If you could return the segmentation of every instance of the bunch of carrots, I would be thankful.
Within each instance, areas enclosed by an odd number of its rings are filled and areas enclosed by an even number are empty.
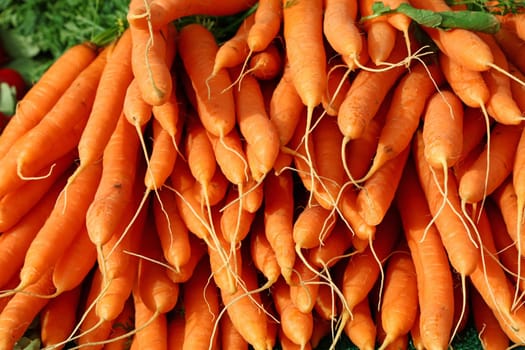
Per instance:
[[[26,94],[0,137],[0,350],[11,350],[33,321],[38,318],[43,349],[77,348],[104,349],[312,349],[329,336],[333,348],[345,334],[359,349],[407,349],[446,349],[472,319],[484,348],[504,349],[513,344],[525,344],[525,224],[525,138],[523,128],[525,99],[525,13],[503,11],[499,1],[488,1],[481,25],[465,28],[456,19],[475,18],[478,12],[440,0],[383,0],[380,5],[369,0],[230,0],[226,1],[130,0],[127,29],[114,43],[100,49],[84,42],[67,50]],[[231,37],[219,44],[210,29],[200,21],[180,21],[193,15],[222,16],[243,14],[242,23]],[[417,16],[433,14],[433,22],[421,24]]]

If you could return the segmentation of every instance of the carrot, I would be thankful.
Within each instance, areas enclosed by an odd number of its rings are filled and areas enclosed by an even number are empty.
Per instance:
[[[363,48],[362,34],[356,23],[358,8],[358,1],[351,1],[327,0],[325,3],[323,26],[323,31],[327,41],[335,51],[341,55],[349,70],[355,69],[358,64],[360,55]]]
[[[365,349],[370,350],[375,348],[375,344],[377,329],[374,321],[372,318],[368,297],[356,304],[353,310],[353,318],[347,322],[344,328],[345,333],[347,334],[352,343],[359,347],[359,349]]]
[[[44,272],[40,277],[37,283],[31,286],[26,290],[29,293],[16,293],[8,302],[0,314],[0,349],[13,349],[15,344],[22,336],[39,312],[50,300],[39,296],[53,294],[54,290],[51,280],[51,269]]]
[[[194,15],[223,16],[236,14],[249,9],[256,2],[252,0],[233,0],[224,2],[218,7],[214,1],[200,1],[193,3],[188,3],[178,0],[152,0],[148,7],[138,7],[128,14],[128,21],[130,21],[131,25],[145,28],[150,21],[153,28],[159,28],[173,21],[187,16]]]
[[[365,23],[365,31],[367,34],[367,48],[370,59],[375,65],[379,66],[388,63],[398,63],[396,62],[389,62],[389,56],[395,48],[396,36],[398,35],[396,30],[387,20],[383,20],[379,21],[374,21],[370,23]]]
[[[272,296],[277,311],[280,317],[281,329],[284,334],[294,344],[300,345],[302,350],[309,343],[313,330],[313,317],[311,312],[307,313],[301,312],[297,306],[291,301],[289,287],[283,279],[279,279],[272,287]]]
[[[278,34],[281,26],[282,16],[282,5],[280,0],[263,0],[258,2],[254,14],[254,26],[248,30],[247,43],[251,52],[259,52],[264,50],[269,46],[271,42]]]
[[[293,83],[291,70],[289,64],[284,65],[283,73],[273,92],[270,100],[269,115],[271,121],[276,127],[278,131],[281,146],[288,144],[294,133],[296,127],[305,109],[304,105]]]
[[[157,313],[153,311],[146,306],[138,295],[133,294],[135,317],[135,328],[136,330],[134,342],[137,342],[140,349],[153,349],[166,350],[168,349],[167,336],[167,319],[165,313]]]
[[[492,51],[474,31],[458,28],[447,30],[442,30],[425,26],[423,29],[431,38],[441,51],[453,60],[462,64],[469,69],[476,71],[485,71],[494,65]],[[450,7],[442,0],[422,1],[424,0],[411,0],[411,5],[417,8],[435,11],[450,11]],[[476,55],[472,55],[471,52],[476,52]],[[463,43],[458,46],[457,43]]]
[[[511,79],[511,92],[514,99],[517,104],[522,111],[525,110],[525,85],[522,84],[514,79]],[[525,81],[525,75],[513,64],[509,62],[509,67],[508,71],[511,75],[515,77],[520,81]]]
[[[387,16],[386,20],[395,28],[403,33],[409,56],[410,56],[410,32],[409,32],[412,21],[409,17],[401,13],[395,13]],[[408,3],[408,0],[385,0],[383,3],[388,6],[392,9],[396,8],[403,3]]]
[[[196,181],[193,187],[193,194],[201,204],[206,205],[207,203],[212,206],[219,204],[224,198],[230,185],[230,183],[221,171],[216,171],[213,176],[211,180],[206,187]],[[249,209],[244,205],[243,208],[245,209]],[[245,205],[247,201],[243,201]]]
[[[248,158],[248,164],[250,168],[252,176],[256,181],[260,181],[272,168],[279,151],[279,141],[278,132],[276,128],[270,120],[267,114],[261,89],[257,80],[255,77],[248,75],[243,78],[238,89],[234,89],[234,96],[236,107],[237,124],[242,135],[246,143],[246,152],[253,151],[254,158]],[[239,70],[233,70],[235,76]]]
[[[271,173],[267,176],[264,182],[264,220],[265,234],[268,241],[275,253],[277,261],[280,267],[281,274],[288,283],[291,282],[292,272],[296,257],[293,238],[293,230],[295,201],[293,187],[293,178],[290,171],[285,171],[278,176]]]
[[[258,215],[255,219],[250,232],[250,251],[254,266],[260,271],[267,280],[264,286],[271,286],[278,279],[281,274],[281,269],[277,260],[276,255],[265,234],[265,229],[262,215]]]
[[[178,38],[178,51],[184,65],[185,70],[189,77],[196,97],[198,114],[205,128],[212,134],[222,139],[226,135],[232,130],[235,124],[235,105],[232,91],[228,88],[232,83],[228,73],[226,70],[219,71],[212,79],[207,79],[210,77],[218,47],[211,32],[203,26],[198,24],[191,24],[181,28]]]
[[[134,327],[134,322],[135,312],[133,303],[133,299],[130,297],[126,302],[123,310],[115,320],[113,324],[109,335],[108,336],[107,342],[104,346],[104,350],[121,350],[129,345],[132,341],[133,334],[130,334]]]
[[[346,224],[341,220],[337,220],[330,236],[326,238],[322,245],[309,249],[307,260],[313,264],[311,265],[321,268],[331,267],[345,256],[343,255],[351,246],[351,233],[346,226]]]
[[[6,232],[20,221],[46,194],[54,184],[58,182],[60,177],[69,176],[64,175],[71,166],[73,162],[74,153],[69,153],[58,160],[53,172],[47,177],[38,181],[29,182],[23,185],[19,188],[4,195],[0,200],[0,232]]]
[[[63,150],[62,154],[66,154],[71,148],[66,148],[63,137],[68,134],[77,142],[84,127],[87,122],[96,92],[99,80],[107,59],[107,48],[80,74],[43,119],[27,133],[25,138],[16,158],[17,172],[21,177],[34,175],[36,170],[33,164],[37,159],[47,159],[49,164],[56,160],[59,155],[50,153],[59,144]]]
[[[365,245],[368,245],[369,240],[374,237],[377,228],[366,223],[366,222],[360,214],[357,204],[357,190],[353,187],[347,186],[343,191],[339,202],[338,209],[340,211],[341,215],[351,232],[353,240],[353,245],[357,248],[355,244],[356,243],[355,239]]]
[[[202,259],[196,268],[192,276],[183,286],[183,300],[185,320],[184,337],[183,349],[216,349],[218,345],[218,333],[213,334],[213,330],[216,319],[219,313],[219,293],[214,283],[208,284],[208,278],[211,273],[207,259]]]
[[[177,310],[173,313],[172,313],[168,319],[168,325],[167,323],[168,331],[168,348],[171,350],[181,350],[183,346],[184,339],[183,335],[185,330],[185,321],[184,316],[182,310]]]
[[[161,105],[167,101],[172,92],[172,81],[170,73],[171,62],[167,62],[168,46],[173,44],[168,41],[172,35],[168,33],[174,29],[173,24],[167,24],[152,30],[138,28],[135,26],[129,26],[133,44],[131,54],[131,65],[135,79],[136,79],[143,98],[145,102],[151,105]]]
[[[380,308],[381,327],[385,333],[385,337],[382,342],[380,348],[385,349],[396,339],[401,336],[408,334],[415,321],[418,309],[416,270],[408,249],[403,249],[398,252],[389,258],[386,270],[385,280],[382,301]]]
[[[307,164],[313,165],[308,138],[311,128],[315,106],[320,104],[327,85],[326,62],[326,55],[323,43],[323,4],[322,0],[304,1],[299,1],[287,6],[287,0],[283,0],[283,35],[286,46],[286,53],[290,68],[292,81],[301,99],[307,110],[306,121],[306,132],[304,140]],[[310,57],[305,61],[303,57]]]
[[[144,126],[150,120],[152,116],[152,105],[144,100],[141,91],[139,87],[139,82],[137,78],[134,78],[127,87],[122,111],[124,115],[129,123],[137,128]]]
[[[393,201],[397,187],[410,151],[409,146],[397,156],[389,160],[369,177],[359,191],[356,200],[356,204],[360,214],[368,225],[373,226],[377,225],[382,221]]]
[[[69,291],[65,292],[50,300],[44,307],[40,313],[40,323],[41,321],[40,335],[42,340],[42,344],[46,347],[56,344],[66,339],[75,326],[77,309],[80,299],[81,289],[79,286]],[[58,346],[59,350],[64,346]]]
[[[248,34],[255,21],[255,14],[252,13],[244,19],[233,36],[220,45],[216,53],[211,74],[209,78],[213,78],[220,70],[240,66],[250,58],[250,49],[247,40]]]
[[[503,51],[492,36],[480,34],[485,43],[489,46],[494,57],[494,63],[500,68],[497,70],[493,68],[482,73],[490,92],[490,96],[487,102],[487,112],[497,121],[504,124],[510,124],[517,125],[521,123],[523,119],[522,112],[519,106],[513,96],[511,88],[511,79],[507,73],[502,73],[499,69],[507,72],[510,68],[506,57]]]
[[[164,314],[173,309],[177,303],[179,291],[179,285],[173,282],[166,273],[166,268],[157,262],[165,263],[163,259],[163,254],[158,236],[156,234],[153,222],[153,218],[150,215],[144,229],[144,233],[145,238],[140,250],[140,255],[149,259],[140,259],[138,266],[136,289],[135,295],[137,294],[144,306],[154,313],[156,318],[159,314]]]
[[[66,251],[61,256],[56,263],[53,270],[53,282],[58,292],[67,291],[71,290],[82,284],[82,283],[92,269],[96,262],[96,248],[89,238],[86,227],[84,226],[79,233],[77,233],[73,241]]]
[[[462,276],[468,276],[476,267],[479,260],[479,252],[476,244],[471,237],[471,229],[466,223],[465,215],[461,211],[461,206],[457,188],[458,186],[457,181],[449,169],[447,183],[444,182],[444,175],[438,172],[431,174],[430,165],[425,161],[423,153],[423,143],[421,132],[418,131],[414,139],[413,146],[413,154],[421,185],[425,193],[430,211],[432,213],[436,225],[452,265]],[[439,191],[438,186],[443,189],[447,195],[445,198]]]
[[[486,136],[487,130],[486,120],[481,108],[475,108],[467,106],[464,111],[463,133],[462,137],[463,143],[462,148],[462,153],[456,163],[459,164],[465,161],[473,151],[483,145],[483,137]],[[491,123],[487,126],[491,127]],[[461,178],[460,174],[457,178]]]
[[[352,78],[349,76],[349,72],[345,67],[341,58],[339,57],[334,57],[328,61],[327,71],[328,69],[327,82],[327,88],[322,100],[322,105],[327,114],[331,116],[337,116],[341,104],[350,87]]]
[[[294,273],[292,276],[290,286],[290,298],[293,304],[303,313],[311,313],[316,303],[321,277],[319,271],[312,267],[310,263],[304,258],[296,259],[294,267]]]
[[[344,136],[345,144],[351,139],[357,139],[362,136],[366,127],[375,115],[385,97],[399,77],[405,72],[404,66],[396,66],[389,69],[378,72],[372,72],[368,70],[360,70],[353,81],[348,92],[340,107],[337,119],[340,130]],[[396,44],[395,49],[387,60],[396,62],[405,57],[405,50],[403,46]],[[400,40],[398,35],[396,40]],[[373,94],[374,98],[370,99]]]
[[[172,69],[172,80],[174,81],[171,94],[166,102],[161,105],[155,106],[152,107],[152,111],[153,117],[170,136],[173,142],[175,148],[177,148],[182,130],[181,131],[184,121],[181,116],[186,112],[184,106],[180,106],[182,98],[180,95],[180,91],[177,91],[177,87],[175,81],[176,77],[175,76],[174,69]]]
[[[2,132],[0,139],[0,157],[4,156],[12,145],[27,131],[36,126],[39,122],[53,107],[81,72],[94,60],[97,55],[97,50],[91,44],[85,43],[81,43],[73,46],[64,52],[44,73],[40,78],[25,95],[23,99],[19,102],[15,114]]]
[[[334,227],[336,220],[335,213],[322,207],[322,206],[313,204],[313,205],[305,207],[298,215],[293,225],[293,238],[297,249],[307,248],[313,248],[323,244],[324,240],[330,235]]]
[[[503,27],[498,32],[494,34],[494,37],[498,43],[501,48],[505,53],[511,63],[518,67],[521,72],[525,71],[525,64],[520,59],[525,51],[525,45],[521,39],[517,35],[517,34]]]
[[[23,289],[27,286],[37,281],[42,274],[56,263],[62,253],[63,254],[74,239],[76,234],[83,228],[86,212],[95,194],[102,170],[101,163],[96,163],[87,168],[77,177],[68,190],[67,199],[64,193],[58,198],[52,211],[46,221],[32,241],[25,255],[24,264],[20,272],[20,288]]]
[[[312,133],[312,138],[316,170],[316,174],[319,178],[317,187],[314,191],[314,195],[316,199],[323,208],[330,210],[336,207],[340,192],[346,178],[341,155],[340,149],[343,138],[338,128],[335,118],[321,118]]]
[[[507,349],[510,344],[509,338],[507,336],[502,330],[497,320],[494,316],[493,312],[475,289],[472,289],[470,296],[472,307],[474,323],[477,330],[479,338],[484,349]]]
[[[168,189],[164,189],[159,192],[159,201],[153,201],[153,215],[155,222],[155,227],[162,247],[163,255],[167,262],[177,270],[189,261],[191,256],[191,248],[189,240],[189,232],[180,215],[176,202],[175,194]]]
[[[223,238],[229,243],[235,245],[239,243],[249,234],[252,223],[255,217],[255,213],[249,212],[242,207],[242,203],[243,199],[239,199],[236,192],[231,187],[225,199],[225,207],[220,218],[220,223],[221,231],[224,235]]]
[[[525,40],[525,17],[523,13],[515,13],[499,16],[498,18],[500,22],[502,27],[516,33],[517,36],[523,40]]]
[[[221,289],[221,297],[227,313],[235,328],[240,334],[254,349],[259,350],[268,349],[267,344],[268,340],[267,325],[267,316],[261,308],[261,299],[258,293],[251,293],[258,289],[257,280],[257,271],[249,264],[245,262],[242,268],[241,278],[244,283],[246,291],[240,288],[233,294]]]
[[[416,328],[412,328],[411,333],[415,339],[419,338],[414,332],[418,333],[425,348],[447,348],[449,341],[449,336],[452,331],[454,306],[453,293],[453,281],[448,258],[438,231],[434,224],[429,225],[431,215],[424,192],[420,184],[415,166],[411,157],[400,180],[400,182],[396,197],[396,206],[399,211],[405,235],[415,267],[418,290],[418,296],[420,312]]]
[[[512,171],[512,181],[516,198],[516,209],[517,215],[516,217],[517,235],[521,236],[522,231],[521,226],[522,219],[525,206],[525,189],[521,182],[525,173],[525,168],[524,164],[525,156],[525,139],[524,132],[522,131],[516,148],[514,161]]]
[[[480,154],[466,170],[459,180],[459,194],[462,200],[468,203],[476,203],[481,201],[493,192],[511,174],[515,155],[521,133],[522,133],[522,127],[513,125],[505,125],[497,122],[490,132],[490,144],[487,143]]]
[[[167,275],[173,282],[177,283],[181,283],[185,282],[191,278],[197,265],[206,255],[207,251],[207,247],[205,243],[194,235],[190,235],[189,238],[191,253],[189,260],[184,264],[180,266],[177,270],[167,270]]]
[[[138,159],[138,136],[133,126],[127,122],[123,114],[121,114],[119,121],[104,151],[103,159],[102,163],[103,169],[102,175],[93,200],[86,214],[86,223],[89,234],[94,244],[100,246],[109,240],[117,225],[126,207],[125,203],[131,198],[132,187],[136,176],[136,168],[135,163]]]
[[[284,67],[283,61],[284,57],[277,45],[277,44],[272,42],[262,51],[255,53],[250,59],[248,63],[248,68],[245,73],[251,72],[250,73],[260,80],[271,80],[280,76]]]
[[[234,326],[228,314],[225,314],[220,320],[220,330],[221,348],[225,349],[244,350],[248,350],[248,343],[241,335]]]
[[[486,105],[490,97],[490,92],[485,80],[483,78],[481,72],[470,69],[463,65],[462,63],[452,59],[441,51],[439,54],[439,60],[442,71],[451,88],[454,92],[462,101],[466,105],[473,108],[486,108]]]
[[[84,167],[100,159],[116,125],[123,106],[125,96],[125,92],[133,77],[131,66],[131,48],[132,44],[130,31],[126,30],[118,40],[108,55],[107,63],[101,75],[98,87],[88,120],[85,126],[77,146],[80,165],[76,173],[81,172]]]
[[[320,284],[314,308],[314,317],[317,318],[315,321],[314,333],[318,326],[323,324],[322,320],[323,321],[335,321],[340,311],[340,307],[335,298],[334,292],[329,284]]]

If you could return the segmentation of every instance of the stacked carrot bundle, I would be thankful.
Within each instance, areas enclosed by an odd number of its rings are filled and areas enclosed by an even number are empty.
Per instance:
[[[445,349],[472,316],[483,346],[494,350],[525,342],[523,210],[525,206],[523,112],[525,108],[525,18],[523,14],[482,14],[489,21],[472,29],[451,28],[450,18],[478,15],[438,0],[383,1],[383,7],[366,0],[283,0],[237,1],[130,0],[128,30],[113,44],[100,50],[84,43],[68,50],[27,94],[0,137],[0,336],[0,349],[11,349],[35,318],[39,319],[43,345],[49,349],[67,346],[115,349],[230,349],[315,348],[323,337],[331,337],[335,345],[344,332],[358,348],[407,349],[410,338],[415,348]],[[219,45],[209,28],[196,22],[176,28],[173,22],[189,15],[232,15],[248,10],[235,35]],[[429,41],[416,40],[411,24],[432,13],[434,20],[416,27]]]

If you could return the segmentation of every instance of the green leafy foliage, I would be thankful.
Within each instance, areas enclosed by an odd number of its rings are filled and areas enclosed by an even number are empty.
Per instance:
[[[90,41],[97,45],[103,46],[121,34],[127,26],[126,16],[129,4],[129,0],[114,0],[110,1],[98,0],[57,0],[53,1],[43,0],[0,0],[0,39],[8,55],[12,58],[11,65],[15,65],[23,74],[27,81],[36,81],[49,65],[68,48],[76,44],[86,41]],[[23,64],[16,62],[18,60],[23,60]]]

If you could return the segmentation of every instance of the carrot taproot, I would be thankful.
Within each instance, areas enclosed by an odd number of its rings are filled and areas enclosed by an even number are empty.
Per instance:
[[[291,281],[292,273],[296,257],[293,236],[294,212],[295,205],[294,190],[294,181],[290,171],[285,171],[278,176],[272,173],[267,176],[264,182],[264,210],[263,208],[265,234],[267,239],[275,253],[277,261],[280,267],[281,274],[287,282]]]
[[[353,241],[353,245],[357,248],[354,243],[362,243],[358,246],[368,245],[369,240],[374,237],[377,228],[366,223],[366,222],[360,214],[357,204],[357,198],[358,194],[357,189],[353,186],[346,186],[343,190],[339,201],[338,208],[351,234]]]
[[[209,262],[203,258],[196,268],[192,276],[182,287],[182,294],[184,309],[184,316],[185,320],[183,349],[217,349],[218,345],[218,333],[213,334],[213,330],[216,319],[219,313],[219,291],[214,283],[208,284],[208,279],[211,273]]]
[[[400,80],[394,89],[391,101],[385,116],[385,121],[378,138],[376,151],[372,162],[366,175],[360,176],[351,172],[354,178],[364,182],[369,177],[389,160],[397,156],[402,150],[408,146],[423,114],[427,99],[430,97],[443,82],[443,75],[438,66],[434,64],[427,67],[421,63],[417,63],[412,65],[411,69]],[[353,167],[350,161],[348,167]]]
[[[98,246],[103,244],[108,241],[118,224],[119,220],[125,209],[125,203],[132,197],[132,187],[135,180],[137,169],[135,165],[138,160],[138,149],[139,145],[138,136],[133,126],[127,122],[124,115],[122,113],[115,129],[105,149],[102,162],[103,170],[101,179],[96,191],[95,196],[86,214],[86,223],[89,234],[94,244]]]
[[[59,178],[64,176],[73,163],[74,153],[72,152],[57,160],[54,171],[47,177],[38,181],[29,182],[23,185],[19,188],[4,195],[0,200],[0,232],[6,232],[20,221],[46,194],[55,183],[59,181]]]
[[[433,216],[436,225],[448,254],[452,266],[463,276],[467,276],[476,268],[479,258],[479,250],[472,236],[472,230],[468,225],[464,213],[462,213],[460,201],[457,189],[458,185],[456,180],[450,169],[447,172],[447,182],[444,181],[445,176],[439,172],[431,173],[430,166],[426,161],[424,157],[424,147],[421,132],[417,130],[412,147],[416,166],[423,190],[427,199],[429,209]],[[446,198],[439,192],[439,188],[443,188],[443,193],[447,194]],[[462,244],[458,244],[461,240]]]
[[[145,239],[142,240],[142,244],[140,251],[140,255],[146,257],[138,262],[136,289],[135,295],[137,293],[144,306],[154,313],[159,314],[164,314],[172,310],[175,306],[178,300],[179,288],[179,284],[173,282],[166,273],[166,267],[157,262],[166,263],[163,258],[163,254],[159,238],[158,238],[152,217],[148,216],[144,231]]]
[[[137,127],[142,127],[151,119],[152,115],[152,105],[144,100],[141,92],[139,88],[139,83],[137,78],[134,78],[129,84],[126,90],[125,99],[124,99],[122,112],[130,124]]]
[[[327,72],[327,88],[322,100],[322,105],[324,109],[329,116],[337,116],[341,104],[350,87],[351,83],[352,77],[344,65],[343,60],[339,57],[334,57],[328,61]]]
[[[249,234],[251,226],[255,217],[255,213],[253,213],[244,209],[242,203],[243,199],[239,197],[237,191],[230,187],[225,199],[225,206],[220,218],[220,227],[226,241],[235,245],[241,242]]]
[[[0,314],[0,349],[5,350],[14,348],[16,343],[23,335],[39,312],[49,302],[49,298],[42,298],[43,295],[50,295],[54,293],[54,287],[51,280],[52,269],[49,269],[42,274],[36,283],[26,289],[27,293],[16,293],[8,302]]]
[[[315,170],[316,174],[319,178],[317,187],[314,190],[314,196],[318,203],[324,208],[330,210],[336,207],[339,195],[346,179],[340,149],[343,138],[337,125],[335,118],[321,118],[312,133],[312,139],[316,169]]]
[[[270,100],[269,115],[271,120],[278,130],[281,146],[288,144],[294,133],[296,125],[297,125],[305,109],[304,105],[293,83],[291,70],[289,64],[285,63],[282,75],[273,92]]]
[[[349,70],[355,69],[363,48],[362,33],[356,22],[359,5],[357,1],[348,1],[330,0],[325,2],[324,18],[323,23],[323,31],[327,41],[334,50],[341,55]]]
[[[521,164],[523,164],[525,157],[525,138],[524,133],[522,130],[516,147],[514,161],[512,169],[512,176],[511,174],[516,200],[516,218],[517,236],[521,236],[522,232],[521,225],[524,209],[525,211],[525,189],[521,182],[525,174],[525,166]]]
[[[506,349],[510,346],[510,341],[507,335],[502,330],[497,320],[494,316],[493,312],[477,291],[473,288],[471,291],[470,298],[472,306],[473,318],[476,329],[481,343],[484,349]]]
[[[383,20],[379,21],[374,21],[370,23],[365,23],[365,30],[367,34],[367,48],[370,59],[375,65],[380,66],[386,63],[398,63],[396,62],[389,62],[389,56],[395,48],[396,36],[398,35],[396,30],[387,20]]]
[[[400,13],[395,13],[387,15],[386,20],[396,29],[402,32],[405,38],[405,42],[408,52],[409,57],[410,55],[410,26],[412,21],[409,17],[404,14]],[[403,3],[408,3],[408,0],[385,0],[384,4],[392,9],[396,9],[398,7]]]
[[[220,330],[221,348],[225,349],[242,350],[247,350],[249,345],[247,341],[246,341],[235,327],[229,315],[227,314],[223,315],[219,322],[220,322],[219,328]]]
[[[228,180],[222,172],[223,171],[216,171],[210,181],[206,186],[196,181],[193,188],[193,193],[199,202],[204,205],[208,204],[212,206],[219,204],[224,198],[230,186],[230,182]],[[250,210],[245,205],[244,209]],[[244,201],[243,204],[245,204],[249,201]]]
[[[487,196],[491,194],[512,172],[513,164],[520,136],[522,133],[522,127],[513,125],[508,125],[497,123],[490,132],[490,144],[486,143],[483,150],[473,163],[467,168],[459,180],[459,195],[462,200],[468,203],[476,203],[481,201]]]
[[[21,281],[20,286],[22,289],[38,280],[41,275],[48,269],[53,266],[60,257],[66,250],[74,239],[76,234],[83,228],[86,212],[95,193],[102,171],[102,167],[100,163],[96,163],[86,168],[75,180],[69,187],[67,195],[64,193],[58,198],[52,211],[46,221],[32,241],[25,255],[24,264],[20,272],[20,277]]]
[[[62,155],[72,149],[65,148],[64,135],[69,135],[76,143],[80,138],[81,132],[87,122],[96,92],[100,77],[107,61],[107,48],[97,56],[97,57],[75,80],[63,94],[54,106],[38,124],[27,133],[25,138],[16,158],[17,172],[21,177],[34,175],[36,170],[34,166],[35,160],[45,158],[50,163],[56,160],[57,154],[52,152],[55,145],[59,145],[64,149]]]
[[[185,282],[190,279],[193,274],[198,263],[206,257],[207,253],[207,247],[206,243],[198,238],[194,235],[190,235],[189,240],[190,248],[191,252],[189,260],[184,264],[181,265],[178,269],[174,270],[169,269],[167,272],[168,277],[175,283],[181,283]]]
[[[374,72],[367,70],[360,70],[353,81],[340,107],[337,119],[339,127],[343,135],[345,140],[356,139],[362,136],[366,127],[375,115],[379,108],[383,100],[394,84],[405,71],[405,67],[401,65],[379,72]],[[397,43],[400,39],[398,34],[394,50],[387,60],[395,62],[400,60],[405,57],[406,52],[404,46]],[[368,98],[373,95],[374,99]]]
[[[393,201],[397,187],[411,148],[407,146],[399,155],[389,160],[369,177],[359,191],[356,200],[356,204],[360,214],[368,225],[373,226],[377,225],[382,221]]]
[[[52,211],[58,197],[66,181],[65,176],[61,180],[57,181],[44,197],[37,203],[35,207],[14,226],[10,229],[3,232],[0,236],[0,249],[3,253],[0,256],[0,261],[3,267],[0,274],[0,286],[6,284],[15,275],[17,275],[24,262],[25,254],[34,238],[47,219],[49,215]]]
[[[466,106],[464,111],[463,134],[462,138],[463,144],[461,148],[462,152],[456,164],[461,163],[467,159],[473,150],[474,150],[484,144],[483,139],[486,135],[488,130],[485,117],[481,108],[475,108]],[[487,124],[491,129],[493,123]],[[459,179],[461,176],[457,175]]]
[[[305,313],[300,311],[298,307],[293,303],[290,297],[290,288],[283,279],[279,279],[272,287],[272,296],[281,324],[281,330],[291,342],[304,348],[309,343],[313,330],[313,316],[311,312]]]
[[[248,68],[245,73],[249,73],[248,72],[260,80],[271,80],[280,76],[283,68],[283,54],[275,42],[271,42],[263,51],[257,52],[250,57],[248,64]]]
[[[294,273],[292,276],[290,286],[290,298],[292,302],[298,309],[300,311],[304,313],[311,313],[316,303],[321,278],[320,273],[318,270],[311,266],[310,262],[306,261],[306,258],[296,259],[294,267]]]
[[[140,349],[152,349],[167,350],[168,348],[167,335],[167,318],[165,313],[160,313],[153,311],[149,308],[147,306],[138,295],[134,293],[133,296],[135,315],[134,316],[135,321],[134,326],[137,331],[134,337],[134,341],[137,342]]]
[[[259,182],[252,177],[251,177],[237,187],[238,195],[243,209],[251,213],[256,213],[263,204],[264,196],[264,192],[263,187],[261,182]]]
[[[121,111],[123,107],[126,89],[133,79],[133,75],[131,67],[131,48],[132,44],[130,31],[126,30],[118,40],[108,55],[107,63],[101,75],[89,117],[78,143],[77,149],[80,165],[76,172],[81,172],[84,167],[100,159],[116,125]]]
[[[525,65],[522,60],[518,59],[525,53],[525,45],[521,39],[519,38],[517,34],[503,27],[499,31],[494,34],[494,37],[503,51],[504,51],[510,62],[520,69],[521,72],[525,71]]]
[[[40,334],[43,346],[48,347],[61,342],[68,336],[75,326],[77,309],[80,299],[81,289],[79,285],[75,288],[65,292],[50,300],[44,307],[40,313],[40,320],[41,324],[40,329]],[[63,346],[59,346],[58,349],[64,348]]]
[[[224,2],[218,7],[214,1],[201,1],[189,3],[178,0],[155,0],[150,2],[148,6],[139,6],[129,13],[127,17],[132,26],[146,28],[149,22],[153,28],[158,28],[180,18],[192,15],[206,15],[215,16],[234,15],[249,9],[256,2],[252,0],[233,0]]]
[[[71,290],[82,284],[82,283],[87,277],[95,265],[97,252],[95,247],[89,238],[85,225],[76,235],[73,241],[57,261],[54,267],[53,274],[53,282],[58,292],[67,291]]]
[[[396,197],[396,207],[400,214],[404,233],[415,267],[418,292],[419,308],[420,312],[415,325],[410,331],[414,339],[421,339],[423,348],[447,348],[449,341],[449,336],[452,330],[453,324],[454,303],[453,296],[453,280],[448,257],[435,224],[429,225],[431,216],[426,197],[420,183],[413,158],[409,159],[400,182]],[[438,285],[436,281],[440,281]]]
[[[245,288],[239,288],[235,293],[231,294],[226,291],[221,289],[221,298],[227,313],[235,328],[240,334],[254,349],[261,350],[269,349],[267,348],[268,341],[267,316],[262,308],[260,294],[253,292],[258,289],[257,272],[253,265],[248,264],[244,258],[244,263],[240,277],[241,277]]]
[[[171,62],[167,62],[168,45],[173,44],[167,41],[173,37],[167,33],[174,29],[173,24],[167,24],[151,31],[147,28],[144,29],[133,26],[129,27],[131,34],[132,41],[131,62],[132,70],[142,96],[145,102],[151,105],[160,105],[166,102],[171,94],[173,86],[170,71]]]
[[[168,319],[168,325],[167,323],[168,331],[168,348],[171,350],[181,350],[183,346],[184,339],[185,323],[184,315],[182,311],[177,309],[174,313],[172,313]]]
[[[390,257],[387,264],[382,302],[379,309],[382,329],[385,335],[380,347],[382,349],[386,349],[394,340],[400,336],[408,334],[415,321],[418,309],[416,270],[408,249],[403,249]]]
[[[312,205],[306,206],[298,215],[293,225],[293,238],[297,249],[307,248],[313,248],[323,244],[324,240],[330,235],[334,227],[336,220],[335,212],[313,203]]]
[[[276,255],[265,234],[265,230],[263,216],[259,215],[255,219],[250,232],[250,252],[254,265],[268,281],[263,286],[271,286],[278,279],[281,274],[281,270],[277,260]]]
[[[27,131],[38,124],[41,119],[49,112],[81,72],[94,60],[97,55],[97,51],[95,47],[87,43],[82,43],[73,46],[67,50],[47,69],[39,80],[33,85],[19,102],[15,114],[2,132],[0,139],[0,157],[3,157],[16,140]]]
[[[220,70],[240,66],[250,58],[250,49],[247,40],[248,34],[255,21],[255,14],[253,13],[244,19],[233,36],[229,38],[223,43],[219,47],[216,53],[211,74],[209,78],[213,78]],[[240,76],[236,78],[240,80]]]
[[[133,302],[133,298],[130,297],[126,302],[122,311],[119,315],[115,320],[113,324],[106,343],[105,344],[103,350],[120,350],[130,345],[132,341],[133,336],[132,331],[134,327],[134,322],[135,312]]]
[[[210,77],[218,47],[211,32],[203,26],[198,24],[190,24],[182,28],[179,33],[177,48],[186,72],[190,79],[196,98],[198,115],[204,126],[209,132],[218,137],[222,138],[232,130],[235,124],[235,106],[233,92],[228,88],[232,82],[227,70],[223,70],[216,73],[211,80],[207,78]]]
[[[249,30],[247,38],[247,43],[251,52],[259,52],[266,49],[278,34],[281,27],[282,17],[282,2],[278,0],[263,0],[258,2],[254,14],[254,24]]]
[[[516,33],[517,36],[523,40],[525,40],[525,16],[521,13],[514,13],[510,14],[497,16],[500,22],[502,27]]]
[[[307,260],[312,263],[313,266],[320,268],[329,268],[344,258],[344,254],[351,246],[351,233],[343,220],[338,219],[336,222],[331,234],[324,240],[323,244],[308,250]]]
[[[372,317],[371,309],[368,296],[353,307],[353,318],[348,321],[344,327],[344,331],[352,342],[361,349],[370,350],[375,348],[377,329],[376,325]]]
[[[153,215],[155,223],[155,228],[161,244],[163,255],[167,262],[177,270],[191,259],[191,246],[189,240],[189,232],[180,215],[176,202],[175,194],[170,189],[164,189],[159,192],[159,201],[153,201]]]

